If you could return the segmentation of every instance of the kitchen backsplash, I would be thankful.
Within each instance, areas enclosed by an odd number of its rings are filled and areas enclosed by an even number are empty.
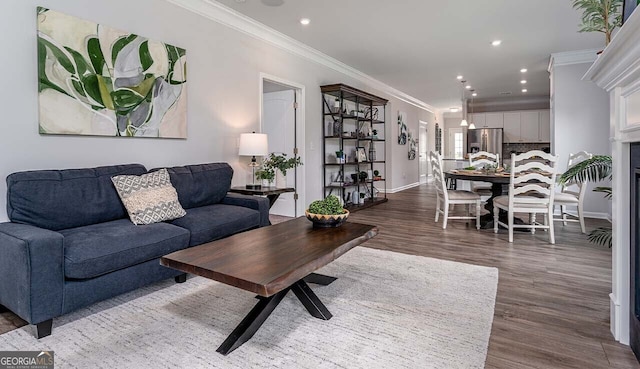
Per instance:
[[[518,154],[533,150],[541,150],[546,152],[550,152],[550,143],[504,143],[503,146],[503,154],[505,159],[509,159],[512,153]]]

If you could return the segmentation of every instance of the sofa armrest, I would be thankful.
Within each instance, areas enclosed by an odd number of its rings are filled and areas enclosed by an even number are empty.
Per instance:
[[[269,201],[267,198],[255,196],[245,195],[233,193],[227,193],[227,195],[223,198],[221,202],[222,204],[240,206],[249,208],[260,211],[260,227],[266,226],[270,225],[269,216],[269,210],[270,206]]]
[[[64,275],[64,264],[63,237],[60,233],[29,225],[13,223],[0,223],[0,303],[31,324],[37,324],[62,314]]]

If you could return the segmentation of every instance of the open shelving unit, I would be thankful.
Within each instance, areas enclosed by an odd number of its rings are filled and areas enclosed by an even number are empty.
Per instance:
[[[387,100],[352,87],[342,84],[321,86],[323,113],[323,178],[324,198],[332,194],[338,196],[349,211],[358,211],[387,201],[386,191],[379,191],[376,186],[386,188],[386,154],[385,121]],[[367,160],[358,160],[357,148],[364,152]],[[338,157],[337,152],[342,152],[346,158],[343,162]]]

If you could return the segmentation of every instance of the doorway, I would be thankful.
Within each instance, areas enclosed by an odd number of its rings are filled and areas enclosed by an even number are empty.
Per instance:
[[[447,145],[447,157],[451,159],[463,159],[464,155],[464,143],[463,128],[451,128],[448,130],[449,134]]]
[[[304,86],[272,76],[261,74],[260,81],[260,97],[261,113],[260,118],[261,132],[268,134],[269,153],[284,153],[289,158],[298,156],[305,164],[304,147],[298,143],[304,143]],[[282,194],[275,203],[270,210],[270,214],[291,217],[296,217],[304,212],[304,165],[287,171],[286,180],[286,187],[294,188],[295,192]]]
[[[418,139],[419,147],[419,182],[422,184],[427,183],[428,175],[428,127],[428,123],[420,120],[419,125],[419,135]]]

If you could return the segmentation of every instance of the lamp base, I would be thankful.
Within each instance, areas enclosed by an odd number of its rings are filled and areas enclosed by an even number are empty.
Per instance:
[[[247,184],[246,187],[246,189],[260,190],[263,187],[259,184]]]

